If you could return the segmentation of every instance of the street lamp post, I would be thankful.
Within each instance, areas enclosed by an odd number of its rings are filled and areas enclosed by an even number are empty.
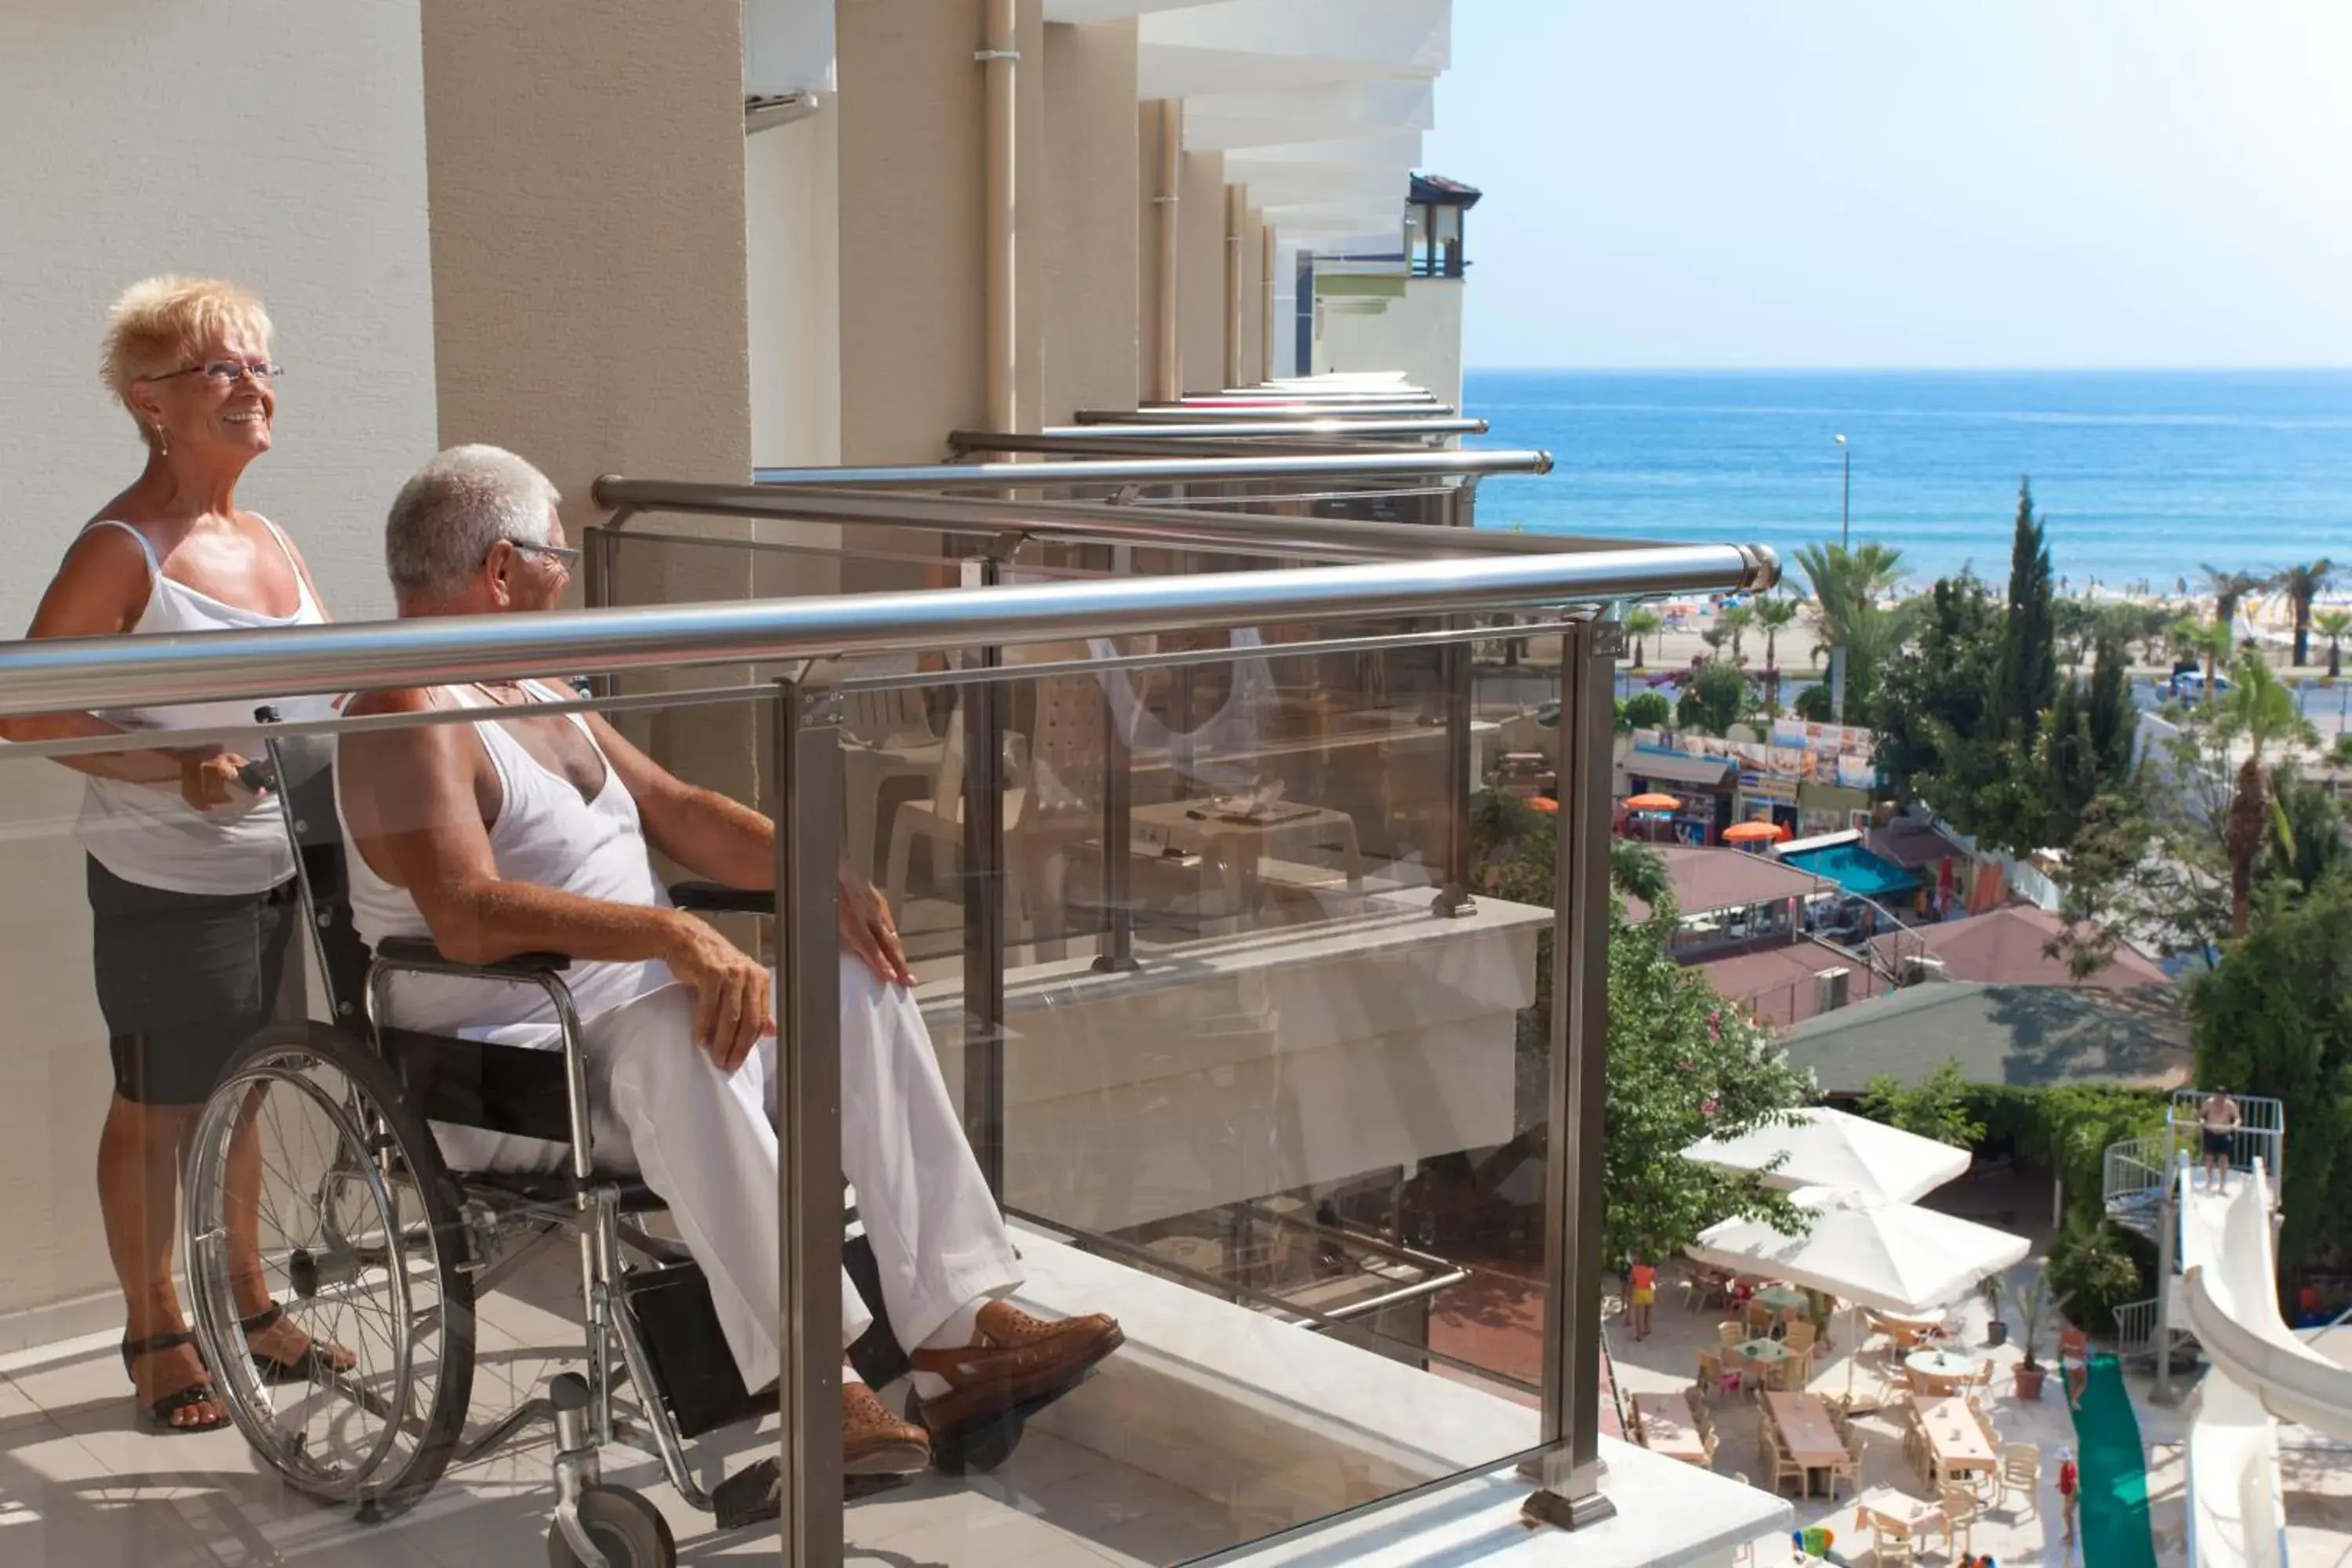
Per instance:
[[[1850,514],[1851,470],[1851,451],[1846,436],[1840,432],[1833,437],[1842,456],[1841,548],[1850,548],[1849,518]]]

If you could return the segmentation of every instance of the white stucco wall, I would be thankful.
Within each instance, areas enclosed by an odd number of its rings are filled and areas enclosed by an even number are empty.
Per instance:
[[[745,170],[751,456],[755,467],[825,465],[839,462],[841,443],[837,165],[838,106],[829,102],[814,116],[752,134],[745,143]]]
[[[435,383],[418,14],[415,0],[324,6],[283,0],[6,0],[0,13],[0,328],[10,366],[0,381],[0,456],[11,489],[0,523],[0,637],[20,637],[57,561],[79,524],[139,471],[140,446],[95,374],[106,306],[131,280],[163,270],[229,276],[258,290],[273,315],[283,364],[276,449],[256,465],[239,496],[298,536],[331,611],[348,619],[385,614],[380,519],[401,479],[436,445]],[[79,783],[52,763],[0,763],[0,1347],[45,1334],[21,1310],[111,1289],[90,1182],[94,1146],[110,1085],[102,1026],[90,992],[81,852],[68,836]]]
[[[1319,295],[1312,373],[1403,372],[1410,383],[1432,392],[1443,404],[1460,408],[1462,385],[1462,279],[1414,278],[1406,280],[1404,296],[1386,299],[1352,294]]]

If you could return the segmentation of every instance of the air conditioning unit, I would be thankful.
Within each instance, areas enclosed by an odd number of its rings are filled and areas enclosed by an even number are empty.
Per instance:
[[[1947,964],[1942,959],[1920,953],[1904,954],[1899,966],[1899,984],[1906,987],[1930,983],[1941,983],[1948,979]]]
[[[1818,987],[1817,1012],[1823,1013],[1845,1007],[1850,996],[1850,969],[1841,966],[1817,973],[1816,979]]]

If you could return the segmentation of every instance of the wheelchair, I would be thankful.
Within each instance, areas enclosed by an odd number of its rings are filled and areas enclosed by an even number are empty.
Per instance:
[[[199,1115],[185,1169],[183,1241],[194,1330],[223,1404],[257,1454],[295,1491],[375,1523],[423,1499],[450,1465],[469,1462],[543,1419],[554,1426],[556,1500],[548,1547],[554,1568],[672,1568],[677,1546],[665,1519],[642,1493],[601,1480],[598,1449],[612,1444],[654,1456],[684,1501],[729,1527],[759,1502],[751,1468],[706,1491],[688,1465],[685,1440],[772,1409],[772,1391],[747,1392],[725,1345],[705,1279],[685,1247],[646,1228],[662,1204],[637,1178],[594,1168],[584,1058],[561,954],[530,953],[484,966],[455,963],[425,941],[388,940],[370,952],[352,927],[329,742],[274,736],[266,743],[270,778],[297,854],[300,906],[331,1016],[265,1029],[230,1061]],[[570,1238],[578,1249],[585,1372],[556,1374],[543,1394],[469,1429],[478,1354],[477,1303],[548,1247]],[[400,972],[463,975],[541,990],[559,1019],[562,1050],[530,1049],[403,1029],[381,1023],[384,981]],[[451,1170],[428,1122],[474,1128],[568,1145],[568,1169],[555,1175],[509,1175]],[[877,1320],[849,1353],[861,1376],[877,1389],[906,1371],[854,1209],[845,1209],[845,1262]],[[268,1296],[314,1341],[306,1365],[256,1358],[245,1342],[237,1289],[257,1272]],[[1017,1417],[977,1433],[938,1462],[950,1473],[1001,1464],[1021,1435]],[[690,882],[671,889],[680,907],[708,911],[772,912],[772,896]]]

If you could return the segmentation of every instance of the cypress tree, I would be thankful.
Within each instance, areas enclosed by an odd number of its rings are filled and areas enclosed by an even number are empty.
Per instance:
[[[2056,699],[2058,688],[2052,563],[2042,524],[2034,515],[2029,479],[2021,479],[2008,597],[2009,616],[2004,636],[1999,678],[1999,716],[2009,737],[2029,748],[2040,732],[2042,715]]]
[[[2136,746],[2137,710],[2129,691],[2125,652],[2119,637],[2104,634],[2098,640],[2085,716],[2103,786],[2111,788],[2123,783],[2131,773]]]

